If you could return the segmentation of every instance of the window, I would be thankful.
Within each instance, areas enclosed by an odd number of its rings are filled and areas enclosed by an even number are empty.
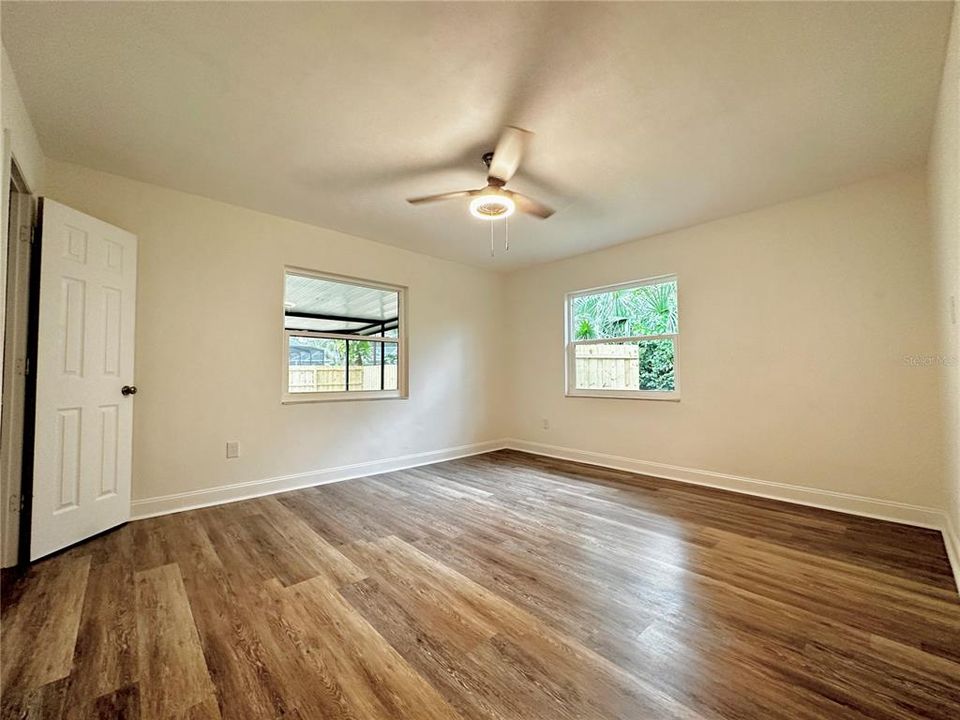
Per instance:
[[[677,280],[673,275],[567,294],[566,360],[567,396],[579,396],[674,400],[679,399],[677,364],[679,343]]]
[[[405,287],[345,278],[297,269],[285,269],[283,316],[284,337],[283,354],[284,359],[283,398],[285,402],[354,399],[393,398],[406,397],[406,373],[404,345],[404,317]]]

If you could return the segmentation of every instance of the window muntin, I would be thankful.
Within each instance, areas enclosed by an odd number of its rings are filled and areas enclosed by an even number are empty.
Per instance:
[[[290,402],[312,400],[388,398],[405,396],[405,363],[403,325],[405,288],[295,269],[284,269],[284,400]]]
[[[654,399],[679,399],[677,364],[679,338],[679,320],[676,276],[668,276],[573,293],[567,295],[567,395],[624,397]]]

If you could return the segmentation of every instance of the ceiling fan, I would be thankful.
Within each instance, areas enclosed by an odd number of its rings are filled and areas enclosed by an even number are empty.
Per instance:
[[[477,189],[451,192],[407,199],[410,204],[420,204],[465,197],[471,197],[469,208],[472,215],[480,219],[493,220],[507,217],[517,211],[545,219],[555,213],[553,209],[525,195],[506,189],[505,185],[517,171],[527,143],[533,133],[513,126],[505,126],[494,151],[485,153],[481,158],[488,169],[486,187]]]

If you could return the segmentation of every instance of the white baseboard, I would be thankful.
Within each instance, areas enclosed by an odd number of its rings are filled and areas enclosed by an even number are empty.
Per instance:
[[[136,520],[194,509],[244,500],[277,493],[405,469],[503,449],[506,442],[498,440],[471,444],[300,473],[269,478],[136,500],[132,501],[132,520]]]
[[[506,444],[509,448],[541,455],[720,489],[761,497],[928,528],[942,529],[944,514],[938,509],[813,488],[659,463],[508,438]]]
[[[948,515],[939,509],[745,477],[515,439],[490,441],[258,480],[137,500],[132,503],[132,519],[136,520],[368,476],[490,452],[506,448],[529,453],[735,492],[856,515],[941,530],[958,587],[960,591],[960,536],[952,525]]]
[[[858,495],[818,489],[660,463],[510,438],[505,441],[506,448],[539,455],[677,481],[850,514],[938,530],[942,533],[958,590],[960,592],[960,540],[947,514],[940,509],[866,497]]]

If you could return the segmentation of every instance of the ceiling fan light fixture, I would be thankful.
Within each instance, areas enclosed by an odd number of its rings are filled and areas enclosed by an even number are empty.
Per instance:
[[[548,218],[555,212],[550,208],[525,195],[505,189],[506,185],[518,170],[530,132],[513,126],[508,126],[503,129],[495,150],[484,154],[482,159],[488,170],[486,187],[408,198],[406,202],[415,205],[465,198],[471,198],[469,205],[470,214],[479,219],[490,221],[508,217],[518,211],[525,214],[542,219]]]
[[[487,220],[493,220],[510,216],[515,212],[516,208],[515,202],[509,196],[500,194],[483,194],[475,197],[470,201],[469,208],[471,214],[477,218]]]

